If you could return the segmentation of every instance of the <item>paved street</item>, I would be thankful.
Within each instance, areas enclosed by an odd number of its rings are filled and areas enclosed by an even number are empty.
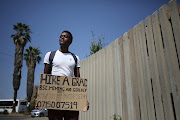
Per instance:
[[[33,118],[29,116],[13,117],[7,116],[0,116],[0,120],[48,120],[48,118],[46,117],[35,117]]]

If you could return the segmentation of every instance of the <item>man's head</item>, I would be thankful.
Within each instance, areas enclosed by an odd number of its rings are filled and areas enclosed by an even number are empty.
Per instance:
[[[68,31],[63,31],[60,36],[59,42],[61,46],[68,47],[69,47],[69,46],[72,42],[73,38],[72,34]]]

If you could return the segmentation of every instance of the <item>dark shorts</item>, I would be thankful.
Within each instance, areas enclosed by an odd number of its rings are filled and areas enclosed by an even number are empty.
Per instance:
[[[48,109],[48,116],[49,120],[63,120],[62,118],[64,117],[64,120],[74,120],[78,120],[79,112],[80,111],[75,111],[61,110],[54,110]]]

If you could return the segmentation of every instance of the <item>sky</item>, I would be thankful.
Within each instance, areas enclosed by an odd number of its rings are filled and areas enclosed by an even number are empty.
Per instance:
[[[70,47],[70,51],[79,56],[80,60],[83,60],[89,55],[92,36],[91,30],[95,33],[95,38],[104,38],[105,47],[121,36],[143,20],[145,20],[148,16],[153,14],[157,10],[165,4],[169,4],[169,0],[0,0],[0,64],[1,68],[0,73],[0,99],[13,99],[14,90],[13,89],[13,78],[14,62],[15,46],[11,35],[17,33],[13,30],[13,26],[20,22],[30,26],[29,27],[33,33],[30,34],[31,38],[31,42],[27,43],[24,50],[31,46],[40,48],[42,60],[36,67],[34,84],[38,85],[39,81],[40,73],[43,73],[44,66],[43,62],[45,54],[50,51],[58,50],[60,48],[59,43],[59,37],[62,31],[67,30],[71,32],[73,36],[73,42]],[[22,74],[21,82],[17,97],[19,99],[26,99],[27,70],[26,61],[23,61]],[[177,0],[177,3],[180,3],[180,0]]]

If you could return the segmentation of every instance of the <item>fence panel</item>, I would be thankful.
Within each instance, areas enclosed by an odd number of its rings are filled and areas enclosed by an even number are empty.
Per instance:
[[[134,108],[133,110],[134,112],[134,119],[136,120],[140,120],[140,114],[139,103],[139,99],[138,84],[137,71],[136,64],[135,51],[134,44],[133,29],[131,29],[128,33],[128,37],[130,40],[130,46],[129,44],[130,50],[130,66],[131,64],[130,68],[131,66],[130,71],[131,74],[132,88],[133,104]]]
[[[168,5],[171,17],[172,27],[173,29],[174,39],[176,43],[176,48],[179,61],[180,59],[180,33],[179,35],[180,31],[180,18],[176,16],[180,15],[179,14],[178,9],[177,3],[176,5],[176,0],[172,0],[174,1],[171,1]]]
[[[172,98],[174,101],[175,106],[174,104],[175,109],[176,117],[178,120],[180,119],[180,97],[179,99],[180,93],[179,95],[180,89],[180,83],[179,85],[180,79],[180,73],[179,68],[178,59],[176,51],[174,39],[173,34],[172,28],[170,20],[170,14],[168,5],[165,5],[159,9],[159,13],[160,23],[162,29],[163,41],[164,41],[166,57],[167,61],[169,78],[171,84],[172,92]]]
[[[166,67],[165,55],[164,51],[162,38],[161,33],[160,25],[159,22],[158,13],[157,11],[153,13],[152,17],[153,33],[155,42],[155,46],[157,58],[158,70],[160,83],[161,87],[162,95],[163,104],[164,108],[165,118],[169,120],[174,120],[173,110],[171,98],[170,93],[171,90],[170,89],[171,87],[169,86],[170,84],[168,80],[167,68]]]
[[[147,46],[147,42],[145,36],[146,38],[144,23],[144,21],[141,21],[139,25],[139,31],[140,41],[141,57],[143,63],[143,67],[144,81],[143,79],[145,86],[146,96],[147,106],[148,114],[148,118],[152,120],[155,120],[154,102],[153,100],[152,81],[150,77],[149,60],[148,62],[149,57],[148,59],[149,55],[149,51]]]
[[[118,65],[120,65],[118,50],[119,45],[118,44],[118,39],[116,39],[113,44],[113,66],[114,70],[113,68],[114,73],[113,71],[114,83],[114,89],[115,95],[114,93],[115,97],[114,101],[115,107],[115,111],[114,113],[118,115],[122,114],[121,113],[121,109],[120,111],[121,108],[120,103],[120,97],[121,93],[120,95],[121,90],[120,90],[121,88],[119,87],[120,83],[119,84],[120,80],[120,73],[119,75],[120,71],[120,66]]]
[[[127,94],[125,80],[125,72],[124,67],[125,69],[124,58],[124,54],[123,41],[123,37],[122,35],[119,39],[119,48],[120,46],[119,50],[120,60],[120,64],[121,66],[120,67],[121,85],[120,84],[121,90],[121,95],[122,99],[121,97],[122,101],[122,119],[124,120],[128,120],[128,116],[127,109],[128,111],[127,102]]]
[[[152,30],[151,17],[149,17],[151,16],[147,17],[145,21],[146,35],[148,49],[149,57],[149,63],[151,74],[152,85],[153,89],[154,99],[155,106],[156,118],[158,120],[164,120],[164,115],[162,103],[161,96],[161,89],[159,79],[159,75],[158,71],[156,55],[155,50],[153,34]]]
[[[101,58],[101,62],[102,66],[101,73],[103,82],[101,83],[102,85],[102,92],[103,90],[102,97],[102,110],[101,108],[102,116],[102,120],[106,120],[106,78],[105,80],[106,77],[105,70],[106,72],[105,68],[106,64],[105,66],[105,49],[102,50]]]
[[[128,109],[128,118],[132,120],[133,120],[135,119],[133,111],[134,107],[133,109],[132,93],[132,85],[131,80],[130,65],[130,60],[131,62],[130,57],[130,40],[128,38],[128,33],[125,33],[123,36],[123,42],[124,48],[123,46],[124,50],[124,58],[125,70],[125,74],[126,88],[128,88],[127,91],[127,99],[128,105],[127,103]]]

